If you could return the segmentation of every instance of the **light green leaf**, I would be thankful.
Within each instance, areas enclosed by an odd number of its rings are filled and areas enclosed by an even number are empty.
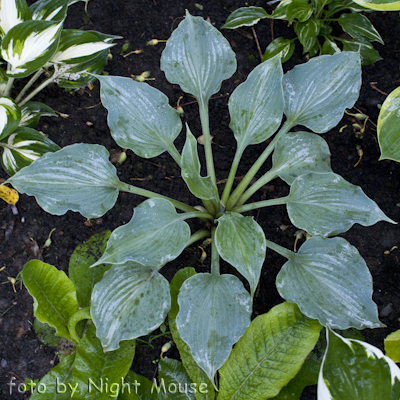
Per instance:
[[[0,10],[0,33],[1,39],[7,34],[10,29],[22,22],[32,19],[28,6],[25,0],[7,0],[2,2]]]
[[[266,242],[264,232],[257,222],[251,217],[245,217],[237,213],[227,213],[218,219],[218,225],[215,235],[215,243],[219,253],[222,258],[236,268],[236,270],[244,276],[249,283],[251,292],[252,299],[258,284],[266,253]]]
[[[252,26],[258,23],[261,19],[268,18],[269,14],[261,7],[241,7],[230,14],[222,28],[233,29],[244,26]]]
[[[289,60],[293,54],[295,47],[293,40],[289,39],[285,39],[282,37],[278,37],[271,42],[267,47],[263,55],[262,61],[265,61],[271,58],[280,53],[281,53],[281,62],[283,63]]]
[[[280,138],[274,151],[272,159],[273,165],[269,173],[278,176],[290,185],[299,176],[309,172],[331,172],[330,161],[330,152],[326,141],[319,136],[309,132],[301,131],[289,133]]]
[[[328,131],[338,124],[343,115],[345,109],[353,106],[358,97],[361,84],[361,73],[360,58],[357,52],[342,52],[332,55],[325,55],[314,58],[305,64],[298,65],[284,75],[283,80],[283,86],[285,106],[284,112],[289,122],[295,125],[303,125],[317,133],[323,133]]]
[[[368,18],[361,14],[356,12],[350,13],[344,13],[339,17],[338,21],[344,31],[354,38],[364,38],[369,41],[377,41],[384,45],[384,43],[380,35],[369,20]]]
[[[69,340],[73,341],[70,336],[68,329],[68,321],[78,310],[78,306],[75,289],[72,283],[63,271],[60,271],[55,267],[38,260],[30,260],[24,267],[21,274],[24,284],[34,300],[34,313],[36,318],[56,329],[56,334]]]
[[[104,272],[110,268],[110,265],[100,265],[95,268],[89,268],[95,261],[101,257],[105,250],[107,242],[111,234],[111,231],[107,230],[91,236],[89,240],[82,244],[76,247],[70,258],[69,265],[69,276],[77,291],[77,299],[80,307],[86,307],[90,306],[90,300],[94,286],[98,282],[102,279]]]
[[[379,53],[373,46],[369,41],[363,38],[352,38],[348,39],[339,39],[343,44],[343,51],[356,51],[360,53],[362,64],[363,66],[372,64],[382,59]]]
[[[169,286],[168,281],[153,268],[145,266],[132,262],[121,265],[114,265],[104,274],[103,279],[94,286],[91,301],[91,315],[97,330],[97,334],[105,351],[111,351],[120,348],[120,341],[135,339],[140,336],[146,335],[159,327],[164,320],[171,306]]]
[[[281,123],[283,112],[283,103],[282,80],[283,73],[279,54],[256,67],[249,75],[246,81],[237,87],[232,94],[229,100],[229,110],[231,118],[230,126],[238,143],[238,148],[244,150],[248,145],[261,143],[272,136]]]
[[[186,129],[187,133],[186,140],[182,153],[182,160],[181,171],[182,177],[186,183],[190,191],[198,198],[205,200],[218,199],[218,190],[216,186],[213,182],[210,176],[205,177],[201,177],[200,173],[201,167],[197,150],[197,140],[192,134],[187,124]]]
[[[55,153],[47,153],[29,166],[24,168],[8,180],[19,192],[35,196],[38,203],[45,211],[55,215],[65,214],[68,210],[77,211],[87,218],[98,218],[114,206],[119,192],[118,188],[121,184],[117,176],[115,167],[108,161],[109,153],[105,148],[99,145],[83,144],[75,144],[66,147]]]
[[[379,221],[384,221],[395,223],[382,212],[376,203],[367,197],[360,187],[353,185],[338,175],[331,172],[323,173],[316,173],[312,172],[299,176],[292,184],[287,205],[289,217],[295,226],[306,231],[313,236],[318,235],[326,237],[345,232],[354,224],[358,223],[364,226],[370,226]]]
[[[186,17],[172,34],[161,57],[161,70],[165,72],[167,80],[171,83],[175,84],[179,84],[182,90],[193,95],[200,103],[206,104],[211,96],[219,91],[222,81],[231,77],[236,70],[236,62],[235,55],[228,42],[217,29],[200,17],[193,17],[187,12]]]
[[[385,348],[386,356],[392,359],[394,362],[399,363],[400,361],[400,330],[396,330],[398,331],[393,332],[387,336],[384,340],[384,344]]]
[[[25,126],[31,128],[35,128],[39,120],[43,116],[57,116],[53,109],[45,104],[38,102],[31,101],[24,104],[21,108],[21,120],[18,126]]]
[[[286,9],[286,17],[289,22],[292,23],[295,19],[301,22],[304,22],[308,20],[312,15],[313,11],[310,7],[308,3],[308,0],[291,0]]]
[[[33,3],[29,8],[32,14],[32,19],[37,20],[56,21],[60,21],[65,19],[68,5],[68,1],[64,0],[38,0]]]
[[[6,97],[0,97],[0,139],[3,139],[10,135],[18,126],[20,122],[21,118],[21,111],[17,104],[11,99]]]
[[[103,255],[93,266],[99,265],[105,263],[118,264],[122,264],[128,261],[134,261],[144,265],[149,265],[159,268],[178,257],[186,246],[190,236],[190,229],[187,223],[183,221],[185,214],[178,214],[172,204],[167,200],[159,198],[153,198],[145,201],[135,208],[133,217],[129,223],[114,230],[107,244],[106,252]]]
[[[318,400],[376,400],[387,399],[394,400],[399,398],[400,394],[400,370],[392,360],[387,357],[377,348],[367,343],[356,340],[346,339],[337,334],[329,329],[327,329],[327,337],[328,345],[320,371],[318,385]]]
[[[263,400],[276,396],[279,392],[296,374],[300,369],[309,352],[313,349],[318,339],[321,327],[318,321],[309,319],[303,315],[295,304],[286,302],[274,307],[266,314],[256,317],[252,322],[244,335],[235,346],[228,360],[220,371],[220,392],[217,400],[240,400],[244,399]]]
[[[389,159],[400,162],[400,87],[391,92],[385,100],[379,113],[377,130],[378,134],[378,139],[381,151],[381,155],[380,160]]]
[[[232,275],[213,275],[204,273],[195,275],[185,281],[182,286],[178,297],[179,311],[176,321],[176,325],[181,338],[190,346],[192,357],[200,367],[204,370],[211,381],[213,381],[215,374],[228,358],[233,346],[244,333],[250,322],[251,310],[251,300],[250,296],[239,279]]]
[[[396,11],[400,10],[400,1],[396,0],[352,0],[356,3],[364,7],[379,11]]]
[[[358,329],[383,327],[378,318],[377,306],[372,300],[373,287],[371,274],[365,262],[355,247],[351,246],[344,238],[335,238],[329,239],[318,237],[312,237],[303,244],[297,253],[292,253],[290,260],[283,266],[276,279],[276,286],[279,293],[285,300],[295,302],[303,313],[311,318],[318,319],[322,325],[344,330],[352,326]]]

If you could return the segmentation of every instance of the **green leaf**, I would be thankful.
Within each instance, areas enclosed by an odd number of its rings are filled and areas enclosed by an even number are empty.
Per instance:
[[[221,28],[234,29],[244,26],[252,26],[258,23],[262,19],[268,18],[269,14],[261,7],[243,7],[236,10],[229,15],[225,23]]]
[[[379,113],[377,131],[379,144],[381,151],[381,155],[380,160],[389,159],[400,162],[400,87],[391,92],[385,100]]]
[[[215,235],[215,243],[219,253],[222,258],[236,268],[236,270],[244,276],[249,283],[251,292],[252,299],[258,284],[266,253],[266,241],[264,233],[262,229],[256,221],[251,217],[245,217],[237,213],[227,213],[218,219],[218,225]]]
[[[275,19],[279,19],[288,20],[287,11],[287,10],[289,6],[292,2],[292,0],[280,0],[276,8],[274,10],[271,16],[271,18]]]
[[[281,62],[283,63],[289,60],[293,54],[295,47],[293,40],[289,39],[285,39],[282,37],[278,37],[271,42],[267,47],[263,55],[262,61],[265,61],[271,58],[280,53],[281,53]]]
[[[400,1],[396,0],[352,0],[356,3],[364,7],[379,11],[396,11],[400,10]]]
[[[179,113],[168,104],[168,98],[158,90],[143,82],[137,82],[130,78],[107,76],[97,76],[101,84],[101,101],[108,111],[108,123],[114,140],[123,148],[129,148],[141,157],[148,158],[157,156],[167,150],[171,151],[175,149],[173,142],[182,129],[182,125]]]
[[[2,6],[0,9],[0,37],[3,38],[8,32],[12,28],[20,23],[24,21],[31,20],[32,17],[27,4],[25,0],[8,0],[3,2]]]
[[[134,209],[134,215],[129,223],[114,230],[107,244],[106,252],[103,255],[93,266],[99,265],[105,263],[118,264],[122,264],[128,261],[134,261],[144,265],[160,268],[168,262],[173,260],[179,256],[187,244],[190,237],[190,229],[187,223],[183,221],[185,214],[178,214],[172,204],[167,200],[159,198],[156,198],[147,200]]]
[[[273,165],[269,173],[278,176],[290,185],[299,176],[311,172],[331,172],[330,161],[330,152],[326,141],[319,136],[309,132],[301,131],[288,133],[280,138],[273,153],[272,161]]]
[[[4,169],[9,175],[13,175],[23,168],[30,165],[34,161],[49,152],[56,152],[61,148],[41,132],[28,127],[20,127],[0,143],[0,145],[3,149],[1,162]]]
[[[356,340],[346,339],[327,328],[327,335],[328,347],[325,354],[319,377],[318,386],[318,400],[345,400],[350,399],[365,400],[398,399],[400,395],[400,370],[392,360],[387,357],[377,348],[367,343]]]
[[[198,198],[205,200],[218,199],[218,190],[216,186],[213,182],[210,176],[204,177],[200,176],[201,165],[198,157],[197,146],[197,140],[192,134],[187,124],[186,125],[186,129],[187,133],[186,140],[182,153],[182,160],[181,171],[182,177],[186,183],[190,191]]]
[[[357,100],[361,83],[361,71],[359,55],[353,52],[342,52],[332,55],[326,55],[314,58],[305,64],[298,65],[284,75],[283,80],[283,86],[285,106],[284,112],[289,122],[295,125],[303,125],[317,133],[323,133],[328,131],[338,124],[341,119],[346,108],[351,108]]]
[[[182,90],[193,95],[200,103],[206,104],[211,96],[219,91],[222,81],[231,77],[236,70],[236,62],[235,55],[228,42],[217,29],[200,17],[193,17],[187,12],[186,17],[173,32],[162,54],[161,61],[161,70],[165,72],[167,80],[171,83],[175,84],[179,84]]]
[[[65,19],[68,5],[68,1],[64,0],[38,0],[32,4],[29,8],[32,14],[32,19],[37,20],[56,21],[60,21]]]
[[[283,266],[276,279],[276,286],[279,293],[285,300],[295,302],[303,313],[310,318],[318,319],[322,325],[344,330],[352,326],[358,329],[383,327],[378,318],[377,306],[372,300],[373,287],[371,274],[365,262],[355,247],[351,246],[344,238],[335,238],[329,239],[318,237],[312,237],[303,244],[297,253],[292,253],[289,261]]]
[[[331,55],[332,55],[341,51],[340,49],[334,41],[329,39],[325,37],[325,40],[322,47],[322,54]]]
[[[45,344],[50,347],[57,347],[60,341],[60,337],[56,337],[56,331],[55,329],[51,327],[46,323],[41,322],[39,319],[35,318],[34,323],[34,329],[36,334],[41,341]]]
[[[108,161],[109,153],[105,148],[99,145],[83,144],[74,144],[54,153],[47,153],[28,166],[7,180],[20,192],[35,196],[38,203],[45,211],[55,215],[64,215],[68,210],[77,211],[87,218],[98,218],[114,206],[119,192],[118,188],[121,184],[117,176],[115,167]]]
[[[366,12],[364,13],[372,12],[371,10],[362,6],[361,6],[352,0],[331,0],[328,6],[329,13],[329,17],[343,10],[348,10],[356,12]]]
[[[19,124],[21,120],[21,111],[19,107],[12,99],[5,97],[0,97],[0,140],[5,138],[15,131]]]
[[[375,50],[371,43],[367,40],[363,38],[358,38],[354,39],[340,39],[343,44],[343,51],[353,51],[360,52],[361,60],[363,66],[372,64],[382,59],[382,58],[377,50]]]
[[[395,223],[382,212],[375,202],[368,198],[364,193],[360,187],[351,184],[338,175],[331,172],[323,173],[317,173],[311,172],[298,177],[292,184],[287,206],[289,217],[295,226],[306,231],[311,235],[330,236],[345,232],[356,222],[364,226],[370,226],[379,221],[384,221]]]
[[[301,22],[304,22],[309,19],[312,15],[313,11],[310,7],[308,3],[308,0],[292,0],[288,5],[286,11],[286,17],[290,24],[291,23],[295,20],[295,19]]]
[[[281,389],[293,378],[300,369],[307,355],[314,347],[318,339],[321,328],[319,323],[304,316],[295,304],[286,302],[274,307],[266,314],[256,317],[252,322],[244,335],[235,346],[228,360],[220,371],[220,385],[219,400],[249,399],[260,400],[268,399],[277,395]]]
[[[43,116],[57,116],[53,109],[45,104],[38,102],[30,101],[21,106],[21,120],[19,124],[21,126],[25,126],[31,128],[35,128],[39,120]]]
[[[195,275],[185,281],[182,286],[178,297],[179,311],[176,321],[176,325],[181,338],[190,346],[192,357],[200,367],[204,370],[211,381],[213,381],[215,374],[228,358],[233,345],[244,333],[250,322],[251,310],[251,300],[250,296],[239,279],[232,275],[213,275],[204,273]]]
[[[384,340],[384,344],[385,348],[386,356],[392,359],[394,362],[399,363],[400,361],[400,330],[396,330],[398,331],[393,332],[387,336]]]
[[[100,339],[105,351],[118,349],[121,341],[134,339],[140,336],[146,335],[159,327],[164,320],[171,306],[170,299],[169,283],[157,270],[132,262],[121,265],[114,265],[104,273],[103,279],[94,286],[91,301],[91,314],[93,321],[97,328],[97,335]]]
[[[320,20],[312,18],[304,22],[296,22],[294,25],[294,29],[304,49],[303,53],[309,52],[315,44],[316,38],[319,34],[321,26]]]
[[[82,244],[76,247],[70,258],[69,265],[69,276],[77,291],[77,299],[80,307],[86,307],[90,306],[90,300],[94,286],[97,283],[102,279],[104,272],[110,268],[110,265],[100,265],[95,268],[89,268],[94,262],[102,256],[106,248],[107,242],[111,234],[111,231],[107,230],[91,236],[89,240]]]
[[[75,289],[72,283],[63,271],[60,271],[55,267],[38,260],[30,260],[24,267],[21,273],[24,284],[34,300],[34,313],[36,318],[56,329],[56,334],[69,340],[73,341],[70,336],[68,329],[68,322],[72,315],[78,311],[78,306]]]
[[[380,35],[369,20],[365,16],[361,14],[356,12],[350,13],[344,13],[339,17],[338,21],[344,31],[354,38],[364,38],[369,41],[377,41],[382,44],[384,43]]]
[[[282,81],[283,73],[279,54],[256,67],[249,75],[246,81],[237,87],[232,94],[229,100],[229,109],[231,121],[229,126],[232,130],[238,143],[238,147],[243,151],[248,145],[260,143],[271,137],[279,126],[281,122],[283,114],[283,104]]]

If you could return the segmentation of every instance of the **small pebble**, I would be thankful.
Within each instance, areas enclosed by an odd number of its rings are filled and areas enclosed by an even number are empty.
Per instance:
[[[393,310],[392,306],[393,305],[389,304],[387,305],[380,311],[380,315],[381,317],[385,317],[389,316],[389,315]]]
[[[4,359],[2,359],[1,362],[1,366],[2,368],[6,368],[8,364],[6,360]]]

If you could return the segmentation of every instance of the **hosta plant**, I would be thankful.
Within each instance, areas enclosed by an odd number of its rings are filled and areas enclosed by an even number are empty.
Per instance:
[[[217,188],[209,124],[208,103],[211,96],[219,91],[222,81],[231,77],[236,69],[236,58],[227,41],[212,25],[200,18],[187,14],[167,43],[161,59],[161,67],[167,79],[195,97],[198,103],[204,141],[207,176],[201,176],[197,142],[189,126],[185,126],[186,140],[181,152],[173,144],[183,128],[179,113],[168,105],[168,97],[149,85],[125,77],[99,76],[102,102],[108,111],[108,123],[113,137],[119,146],[130,149],[140,157],[151,158],[166,152],[174,159],[188,188],[199,201],[191,205],[120,181],[104,147],[96,144],[75,144],[45,155],[7,180],[20,192],[35,196],[40,206],[49,213],[61,215],[72,209],[89,218],[100,217],[114,206],[120,191],[148,198],[135,208],[131,221],[114,230],[101,257],[92,263],[91,269],[108,268],[91,293],[90,316],[96,328],[96,334],[105,352],[115,352],[128,342],[151,332],[161,325],[168,314],[172,334],[189,377],[195,384],[208,383],[209,394],[195,392],[196,398],[213,398],[218,388],[218,399],[262,399],[274,397],[297,373],[318,339],[320,329],[375,328],[382,327],[372,295],[372,279],[367,266],[355,247],[342,238],[332,236],[345,232],[355,223],[370,226],[379,221],[392,222],[360,188],[351,184],[331,170],[329,148],[319,135],[334,128],[342,118],[345,108],[352,107],[358,96],[361,83],[360,54],[346,51],[318,57],[283,74],[280,54],[260,64],[232,94],[229,101],[230,124],[237,146],[230,173],[222,193]],[[246,212],[279,204],[286,205],[291,223],[312,236],[295,253],[267,239],[261,226]],[[252,303],[268,248],[287,258],[276,279],[277,289],[286,302],[251,321]],[[189,269],[179,270],[171,285],[159,271],[179,256],[188,245],[211,237],[211,265],[209,273],[197,273]],[[279,177],[290,186],[290,193],[282,198],[251,202],[252,195],[270,181]],[[234,190],[233,185],[242,154],[248,146],[260,144],[266,148]],[[329,346],[321,373],[325,394],[341,381],[326,375],[330,365]],[[271,154],[273,167],[249,187],[251,182]],[[243,278],[220,272],[220,259],[232,265]],[[192,233],[186,219],[199,218],[205,227]],[[360,370],[360,378],[375,386],[376,373],[366,375]],[[383,384],[390,391],[397,380],[386,376]],[[361,346],[359,354],[369,362],[372,353]],[[388,361],[384,359],[377,368],[388,370]],[[303,126],[309,130],[293,131],[295,126]]]

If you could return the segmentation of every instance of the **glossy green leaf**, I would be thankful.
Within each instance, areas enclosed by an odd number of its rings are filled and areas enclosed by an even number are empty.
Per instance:
[[[182,286],[178,297],[179,311],[176,321],[176,325],[181,338],[190,346],[192,357],[196,362],[213,382],[215,374],[228,358],[233,346],[244,333],[249,324],[252,309],[250,296],[239,279],[232,275],[213,275],[204,273],[195,275],[185,281]]]
[[[57,116],[53,109],[45,104],[38,102],[31,101],[24,104],[21,108],[21,120],[19,124],[21,126],[25,126],[31,128],[35,128],[39,120],[43,116]]]
[[[282,37],[278,37],[271,42],[267,47],[263,55],[262,61],[265,61],[275,56],[281,52],[281,62],[283,63],[289,60],[293,54],[295,47],[293,40],[289,39],[285,39]]]
[[[117,176],[115,167],[108,161],[109,153],[103,146],[88,144],[74,144],[54,153],[47,153],[28,166],[7,180],[20,192],[35,196],[38,203],[43,209],[51,214],[58,215],[65,214],[68,210],[77,211],[87,218],[98,218],[114,206],[118,195],[120,182]]]
[[[384,356],[382,352],[377,348],[367,343],[356,340],[346,339],[337,334],[329,329],[327,329],[327,335],[328,347],[321,368],[318,383],[318,400],[377,400],[386,399],[395,400],[400,397],[400,370],[392,360]]]
[[[361,57],[362,64],[363,66],[372,64],[382,59],[379,53],[373,46],[369,41],[363,38],[353,38],[349,39],[339,39],[343,44],[343,51],[352,51],[359,52]]]
[[[386,356],[392,359],[394,362],[399,363],[400,361],[400,330],[396,330],[398,331],[393,332],[387,336],[384,340],[384,344],[385,348]]]
[[[38,0],[33,3],[29,8],[32,14],[32,19],[37,20],[56,21],[60,21],[65,19],[68,5],[68,1],[64,0]]]
[[[328,131],[338,124],[342,117],[345,109],[353,106],[358,97],[361,84],[361,74],[360,59],[358,53],[350,52],[343,52],[332,55],[326,55],[314,58],[305,64],[298,65],[284,75],[283,80],[283,86],[285,107],[284,112],[289,122],[295,125],[303,125],[317,133],[323,133]]]
[[[315,44],[316,38],[319,34],[321,26],[321,21],[315,18],[311,18],[304,22],[296,22],[294,25],[294,29],[304,50],[303,53],[309,52]]]
[[[165,49],[162,54],[161,61],[161,70],[165,72],[167,80],[171,83],[180,85],[182,90],[193,95],[200,103],[207,103],[210,97],[219,91],[222,81],[231,77],[236,70],[236,60],[235,55],[228,42],[217,29],[200,17],[193,17],[187,12],[185,18],[174,31],[168,41]]]
[[[97,330],[97,334],[105,351],[111,351],[120,348],[120,341],[135,339],[140,336],[146,335],[159,327],[164,320],[171,306],[169,286],[168,281],[153,268],[144,266],[133,262],[128,262],[122,265],[114,265],[104,273],[103,279],[94,286],[91,301],[91,315]]]
[[[378,125],[377,129],[378,135],[378,139],[381,151],[381,155],[380,160],[389,159],[400,162],[400,87],[390,93],[383,103],[378,119]]]
[[[237,213],[227,213],[218,219],[218,225],[215,235],[215,243],[219,253],[222,258],[236,268],[239,273],[244,276],[249,283],[252,299],[258,284],[262,267],[264,263],[266,252],[266,242],[264,232],[258,223],[251,217],[245,217]]]
[[[69,263],[69,276],[75,287],[77,292],[77,299],[80,307],[86,307],[90,306],[90,300],[94,286],[97,283],[102,279],[104,272],[110,268],[110,265],[100,265],[95,268],[89,268],[92,264],[100,258],[106,249],[107,242],[111,234],[111,231],[107,230],[91,236],[89,240],[78,246],[75,249],[71,256]]]
[[[354,38],[364,38],[370,41],[377,41],[384,45],[384,43],[380,35],[369,20],[363,15],[359,13],[353,12],[351,13],[344,13],[339,17],[338,21],[344,31]]]
[[[396,0],[352,0],[356,3],[364,7],[379,11],[396,11],[400,10],[400,1]]]
[[[40,340],[45,344],[50,347],[57,347],[61,339],[59,339],[61,338],[56,336],[56,331],[55,329],[51,327],[46,323],[41,322],[39,319],[35,318],[34,323],[34,327],[35,333]]]
[[[333,15],[343,10],[348,10],[356,12],[363,12],[365,13],[372,12],[371,10],[362,6],[358,4],[352,0],[330,0],[328,7],[330,15]]]
[[[341,51],[340,49],[334,41],[327,38],[326,37],[322,47],[322,54],[328,55],[332,55]]]
[[[68,322],[72,315],[78,311],[78,304],[76,298],[76,292],[74,286],[63,271],[60,271],[55,267],[38,260],[30,260],[24,267],[21,274],[24,284],[34,300],[34,313],[36,318],[56,329],[56,334],[69,340],[71,339],[68,329]]]
[[[231,118],[230,126],[238,143],[238,148],[243,151],[248,145],[261,143],[272,136],[281,123],[283,112],[283,102],[282,81],[283,73],[279,54],[256,67],[249,75],[246,81],[237,87],[232,94],[229,100],[229,110]]]
[[[0,139],[4,139],[12,133],[13,133],[18,126],[21,120],[21,111],[19,107],[12,99],[5,97],[0,97]]]
[[[290,185],[299,176],[311,172],[331,172],[330,161],[330,152],[326,141],[319,136],[309,132],[300,131],[288,133],[279,139],[273,154],[272,161],[273,165],[269,173],[278,176]]]
[[[107,76],[97,76],[101,84],[101,101],[108,111],[108,123],[114,140],[123,148],[129,148],[141,157],[147,158],[154,157],[174,147],[173,142],[183,128],[178,112],[168,104],[168,98],[158,90],[143,82],[137,82],[130,78]]]
[[[252,322],[244,335],[235,346],[228,360],[220,371],[220,385],[219,400],[237,400],[246,399],[263,400],[276,396],[279,392],[296,374],[300,369],[307,355],[314,347],[318,339],[321,327],[318,321],[309,319],[303,315],[295,304],[286,302],[274,307],[266,314],[256,317]]]
[[[280,294],[285,300],[295,302],[304,314],[311,318],[318,319],[322,325],[340,329],[346,329],[353,326],[358,329],[383,327],[378,318],[377,306],[372,300],[373,287],[371,274],[365,262],[355,247],[342,238],[325,239],[317,236],[311,238],[304,243],[297,253],[292,253],[290,259],[281,269],[276,279],[276,286]]]
[[[276,7],[273,12],[271,18],[276,19],[281,19],[286,20],[288,19],[287,15],[287,11],[288,7],[292,2],[292,0],[281,0]]]
[[[250,6],[252,7],[242,7],[236,10],[229,15],[225,23],[221,28],[234,29],[244,26],[252,26],[258,23],[262,19],[268,18],[269,14],[261,7],[256,7]]]
[[[15,26],[24,21],[31,20],[32,17],[27,4],[25,0],[7,0],[2,2],[0,10],[0,35],[2,39],[8,31]]]
[[[313,11],[310,7],[308,3],[308,0],[291,0],[287,7],[286,12],[286,17],[289,22],[292,23],[295,19],[301,22],[303,22],[309,19],[312,15]]]

